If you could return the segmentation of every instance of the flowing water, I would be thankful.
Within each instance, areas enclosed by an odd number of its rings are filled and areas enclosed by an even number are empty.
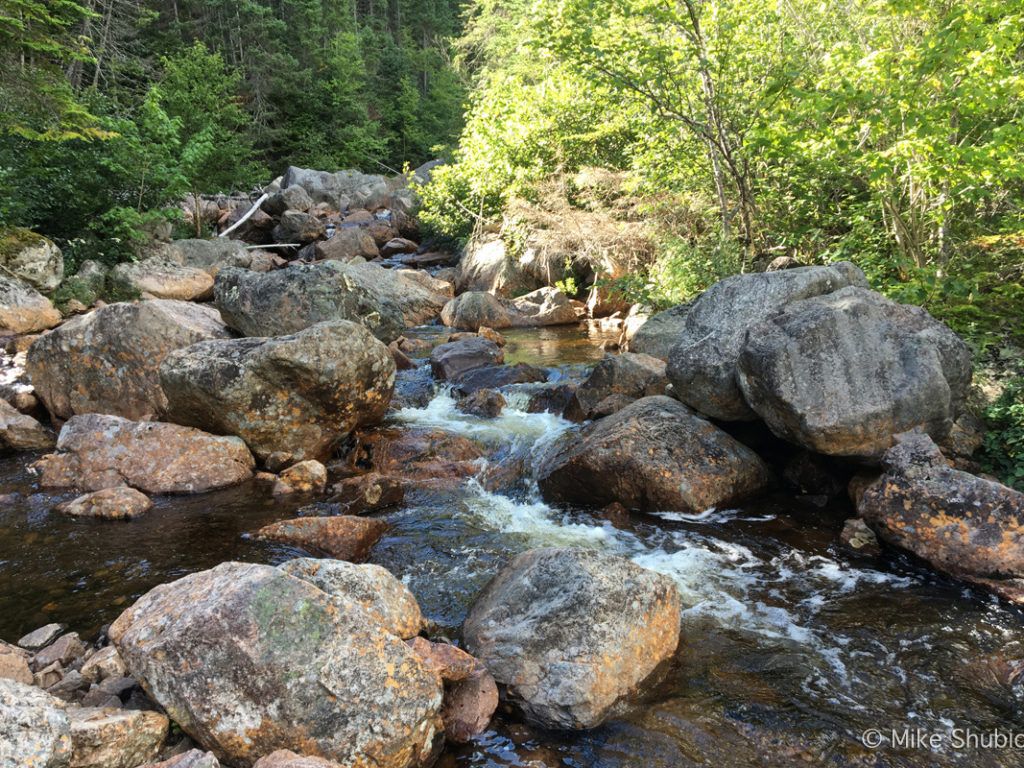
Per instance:
[[[569,735],[536,731],[501,712],[490,730],[470,744],[446,750],[441,766],[623,767],[802,765],[1021,765],[1020,751],[979,741],[997,732],[1010,737],[1021,721],[1024,692],[1008,671],[1024,654],[1019,638],[1024,615],[992,598],[945,579],[896,552],[874,559],[849,556],[837,543],[843,520],[853,512],[844,500],[830,503],[780,492],[740,507],[687,514],[636,515],[615,525],[584,509],[554,508],[539,499],[530,469],[543,446],[573,425],[551,414],[525,412],[529,386],[507,394],[509,405],[498,419],[485,420],[461,414],[443,387],[390,415],[389,427],[445,431],[474,440],[486,448],[477,476],[451,487],[411,491],[402,506],[382,515],[392,526],[371,557],[408,583],[429,619],[453,640],[474,596],[511,556],[530,547],[555,544],[599,548],[674,577],[683,596],[683,643],[662,680],[622,716],[593,731]],[[70,520],[49,511],[59,498],[37,492],[25,456],[0,460],[0,495],[13,494],[0,508],[0,637],[10,641],[48,621],[63,621],[84,635],[96,632],[137,596],[157,584],[229,559],[276,563],[298,554],[294,549],[251,541],[244,535],[268,522],[292,516],[303,501],[270,498],[265,489],[250,484],[200,497],[160,498],[152,511],[132,523]],[[574,375],[601,356],[599,333],[545,330],[510,333],[506,359],[552,368],[552,379]],[[860,739],[871,728],[890,738],[909,729],[933,740],[871,750]],[[401,388],[426,386],[422,370],[402,374]],[[438,329],[419,329],[416,335],[434,340]]]

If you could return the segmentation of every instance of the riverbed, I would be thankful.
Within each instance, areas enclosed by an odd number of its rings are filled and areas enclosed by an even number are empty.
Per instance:
[[[958,748],[957,731],[1012,731],[1021,720],[1024,687],[1011,683],[1013,664],[1024,656],[1018,641],[1024,615],[994,598],[942,577],[894,550],[874,559],[850,554],[838,544],[843,521],[854,513],[848,501],[799,496],[781,489],[739,508],[636,516],[612,522],[584,509],[554,508],[540,500],[530,469],[543,447],[573,425],[556,415],[526,412],[529,385],[508,392],[508,406],[498,419],[485,420],[461,413],[443,386],[389,414],[388,428],[444,430],[477,441],[487,449],[478,474],[451,487],[413,490],[402,505],[379,515],[392,526],[370,557],[406,581],[437,631],[453,639],[475,595],[514,553],[544,545],[595,547],[619,554],[675,578],[683,598],[683,644],[663,679],[622,716],[593,731],[570,735],[536,732],[501,712],[490,730],[466,746],[448,748],[441,766],[615,767],[790,765],[1020,765],[1014,749]],[[0,457],[0,495],[13,494],[0,509],[0,638],[10,641],[43,624],[59,620],[86,637],[95,635],[134,599],[155,585],[230,560],[277,563],[301,553],[296,549],[252,540],[246,535],[267,523],[293,516],[309,499],[273,497],[255,482],[198,497],[157,497],[153,510],[131,523],[68,519],[50,510],[66,497],[40,493],[28,468],[33,456]],[[548,368],[551,380],[577,377],[604,354],[600,331],[547,329],[508,333],[507,360]],[[887,739],[907,728],[941,736],[927,745],[864,747],[861,734],[876,728]],[[401,385],[423,387],[426,377],[422,370],[400,373]],[[436,341],[441,330],[424,327],[411,335]],[[502,467],[516,469],[498,484],[486,480]]]

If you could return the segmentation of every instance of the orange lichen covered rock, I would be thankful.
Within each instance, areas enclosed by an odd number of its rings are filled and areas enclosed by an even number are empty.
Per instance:
[[[908,550],[946,573],[982,585],[1015,602],[1024,604],[1024,495],[1006,486],[951,468],[931,438],[922,433],[908,433],[897,436],[897,444],[884,455],[882,465],[885,473],[861,493],[857,511],[885,541]]]
[[[354,562],[365,560],[373,546],[388,528],[385,522],[373,518],[350,516],[306,517],[287,520],[265,526],[256,532],[256,539],[274,541],[298,547],[312,553]]]
[[[434,758],[441,731],[442,686],[439,677],[400,639],[371,620],[363,609],[271,566],[231,562],[153,589],[114,622],[109,634],[130,671],[152,698],[199,744],[229,765],[252,766],[258,759],[282,749],[351,766],[402,768],[422,765]]]

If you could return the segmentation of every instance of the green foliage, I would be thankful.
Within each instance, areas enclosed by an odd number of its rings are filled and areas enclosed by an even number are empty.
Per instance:
[[[1000,397],[984,411],[983,416],[988,430],[986,434],[980,457],[984,469],[1000,478],[1003,482],[1020,491],[1024,491],[1024,379],[1015,379],[1008,384]]]

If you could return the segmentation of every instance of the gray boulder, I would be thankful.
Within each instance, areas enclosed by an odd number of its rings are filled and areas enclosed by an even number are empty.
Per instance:
[[[97,414],[73,416],[64,425],[57,441],[57,452],[43,457],[33,467],[41,474],[40,485],[49,488],[75,488],[85,491],[94,491],[126,485],[149,494],[174,493],[197,493],[238,483],[251,478],[255,462],[245,444],[236,437],[218,437],[184,426],[154,422],[134,422],[119,417]]]
[[[48,299],[37,291],[28,283],[0,274],[0,334],[19,334],[34,333],[52,328],[61,322],[61,314]]]
[[[251,266],[252,255],[241,242],[226,237],[210,239],[188,239],[174,241],[162,247],[160,255],[178,265],[204,270],[214,277],[221,268],[232,266],[247,268]]]
[[[34,768],[68,768],[71,760],[72,748],[70,725],[64,703],[42,690],[11,680],[0,678],[0,765],[11,768],[21,768],[28,765]]]
[[[668,358],[667,375],[674,388],[674,396],[703,414],[720,420],[751,420],[757,417],[744,400],[736,379],[736,366],[748,329],[779,311],[791,302],[833,292],[847,286],[869,287],[862,271],[850,263],[842,262],[830,266],[801,268],[779,272],[737,275],[718,282],[689,305],[680,335]]]
[[[702,511],[758,493],[767,487],[771,475],[762,460],[751,450],[674,399],[664,396],[642,398],[576,432],[568,432],[556,441],[542,457],[536,473],[545,500],[601,507],[616,502],[628,508],[646,511]]]
[[[286,454],[289,462],[327,458],[335,446],[356,427],[378,422],[387,410],[394,384],[395,364],[386,346],[360,325],[343,319],[318,324],[296,334],[272,338],[248,338],[204,342],[170,353],[161,364],[160,381],[167,400],[165,414],[169,420],[215,433],[239,435],[259,458],[266,460],[273,452]]]
[[[314,203],[326,203],[336,210],[341,211],[351,208],[363,208],[373,210],[384,205],[390,191],[388,180],[379,175],[371,175],[351,170],[345,170],[334,173],[304,169],[292,166],[285,171],[281,186],[286,189],[291,186],[298,185],[306,190]]]
[[[286,188],[273,193],[262,205],[263,210],[273,216],[279,216],[288,210],[307,212],[316,204],[304,187],[294,184]]]
[[[286,210],[280,217],[278,225],[274,227],[273,234],[274,239],[280,243],[309,243],[323,236],[326,230],[326,224],[314,215],[302,211]]]
[[[577,388],[569,405],[567,417],[578,421],[608,415],[636,400],[647,396],[664,394],[668,381],[665,374],[665,362],[655,357],[640,353],[625,353],[606,357],[598,363],[588,376]]]
[[[776,435],[822,454],[877,459],[891,446],[895,435],[919,427],[938,441],[945,437],[964,405],[971,379],[971,351],[952,331],[920,308],[896,304],[869,290],[849,287],[834,293],[789,304],[784,311],[750,329],[739,357],[738,381],[747,402]],[[803,270],[797,269],[772,274],[793,275]]]
[[[679,642],[680,596],[672,579],[645,569],[625,559],[590,550],[549,548],[532,550],[519,556],[490,582],[473,605],[462,629],[467,650],[483,663],[498,682],[506,686],[507,699],[520,708],[528,720],[545,728],[586,729],[599,725],[648,679],[661,663],[673,655]]]
[[[449,297],[447,284],[425,276],[427,281],[410,271],[387,270],[372,264],[344,264],[335,260],[306,265],[292,265],[288,269],[262,274],[236,269],[224,270],[218,275],[215,287],[215,302],[226,322],[247,336],[274,336],[295,333],[320,322],[331,320],[350,320],[364,325],[378,338],[387,343],[397,338],[406,327],[425,323],[437,316]]]
[[[646,354],[667,362],[671,352],[682,337],[690,304],[681,304],[651,316],[634,332],[628,342],[627,349],[631,352]]]
[[[64,264],[61,250],[50,240],[29,230],[20,228],[0,230],[0,266],[5,276],[23,280],[39,291],[50,292],[58,287],[64,277]]]
[[[112,414],[138,420],[152,419],[165,408],[166,402],[159,380],[159,365],[170,351],[205,340],[232,336],[214,308],[183,301],[152,300],[143,302],[113,304],[74,318],[37,340],[29,349],[26,367],[39,397],[54,419],[65,420],[76,414],[95,412]]]
[[[362,258],[368,260],[375,258],[379,255],[379,250],[372,236],[362,227],[341,228],[333,237],[315,244],[315,253],[318,259],[328,260],[347,261],[357,258]]]
[[[429,763],[444,727],[440,718],[443,691],[441,681],[400,638],[386,631],[353,602],[332,596],[308,582],[271,566],[230,562],[151,590],[115,621],[108,632],[133,677],[197,743],[230,765],[252,765],[258,758],[279,749],[290,749],[349,765],[401,768]]]

